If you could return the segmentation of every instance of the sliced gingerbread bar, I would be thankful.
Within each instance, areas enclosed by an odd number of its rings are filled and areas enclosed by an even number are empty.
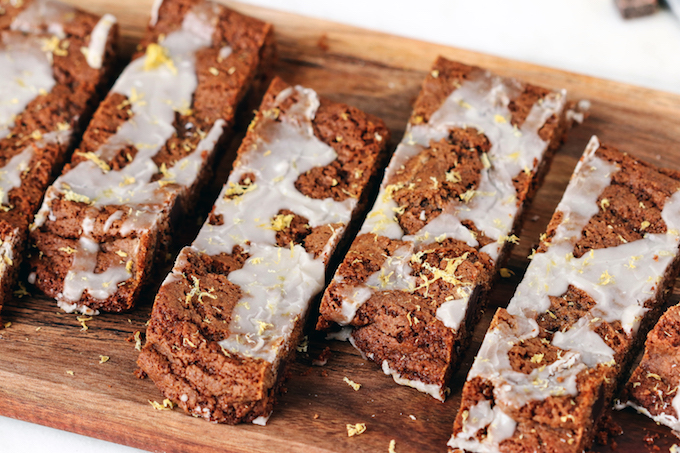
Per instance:
[[[387,169],[377,201],[348,253],[323,297],[318,328],[323,329],[338,325],[351,329],[350,342],[366,356],[380,365],[398,384],[411,386],[443,401],[449,380],[485,301],[485,295],[512,245],[523,209],[529,201],[563,136],[565,91],[553,91],[495,75],[482,69],[439,58],[423,84],[406,132]]]
[[[644,355],[640,363],[633,372],[617,405],[618,410],[630,406],[651,418],[656,422],[670,427],[675,433],[680,432],[680,399],[678,389],[680,382],[680,306],[676,305],[672,307],[664,314],[646,339]]]
[[[272,29],[270,25],[211,2],[200,0],[167,0],[156,4],[153,22],[131,63],[127,66],[95,114],[73,159],[48,191],[32,230],[32,242],[36,249],[32,261],[36,285],[57,301],[62,310],[88,312],[99,310],[118,312],[132,308],[155,260],[165,256],[175,221],[189,211],[210,176],[211,163],[232,128],[236,108],[251,86],[264,77],[272,52]]]
[[[661,170],[607,146],[601,146],[594,136],[578,165],[529,266],[508,307],[497,311],[467,378],[449,446],[451,451],[483,452],[500,451],[525,452],[582,452],[589,448],[599,420],[612,401],[613,394],[649,326],[656,318],[678,273],[680,230],[680,172]]]
[[[254,422],[264,424],[272,411],[277,389],[283,383],[285,367],[293,358],[311,302],[322,291],[329,260],[347,232],[359,227],[352,222],[365,206],[370,186],[380,172],[389,133],[382,121],[355,108],[320,98],[312,89],[288,85],[276,78],[270,87],[242,145],[232,172],[209,217],[192,246],[184,248],[157,295],[147,333],[147,340],[138,360],[139,365],[165,395],[189,413],[220,423]]]
[[[2,2],[0,20],[0,305],[11,295],[22,256],[29,226],[47,186],[66,160],[78,140],[111,76],[118,31],[115,18],[110,15],[99,17],[58,2],[42,0],[21,2]]]

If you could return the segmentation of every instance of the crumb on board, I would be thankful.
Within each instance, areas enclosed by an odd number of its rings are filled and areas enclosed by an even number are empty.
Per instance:
[[[7,329],[7,328],[11,327],[12,323],[13,322],[8,322],[4,323],[4,328]]]
[[[326,346],[322,352],[321,352],[317,358],[313,359],[312,364],[312,365],[317,366],[325,366],[330,358],[332,354],[330,347]]]
[[[501,268],[500,270],[500,274],[502,278],[509,278],[514,275],[514,272],[511,270],[507,268]]]
[[[305,353],[308,351],[309,340],[308,336],[304,336],[303,340],[300,343],[296,348],[298,352]]]
[[[66,372],[68,375],[73,376],[75,375],[74,371],[70,370],[67,370]]]
[[[110,357],[105,355],[99,355],[99,359],[100,359],[99,363],[102,364],[108,362],[110,359]]]
[[[22,281],[18,282],[18,289],[13,292],[13,295],[18,298],[22,298],[25,296],[30,296],[30,294],[27,290]]]
[[[328,41],[328,37],[325,33],[318,39],[317,43],[317,47],[324,52],[328,51],[330,47]]]
[[[86,323],[87,322],[92,320],[93,319],[92,317],[84,316],[79,316],[76,318],[79,323],[80,323],[82,327],[81,329],[82,331],[86,331],[90,329],[89,328]]]
[[[358,435],[359,435],[365,432],[367,428],[365,423],[359,423],[355,424],[347,424],[346,426],[348,437],[352,437]]]
[[[141,332],[139,331],[135,331],[134,335],[135,347],[136,350],[141,352],[142,345],[141,338]]]
[[[149,403],[154,409],[159,410],[172,410],[174,407],[174,405],[171,400],[170,400],[166,398],[162,403],[158,403],[157,401],[153,401],[149,400]]]
[[[391,439],[389,444],[388,451],[388,453],[396,453],[396,441],[395,439]]]
[[[347,377],[344,377],[343,380],[346,383],[356,391],[357,391],[361,388],[361,384],[358,383],[352,380]]]

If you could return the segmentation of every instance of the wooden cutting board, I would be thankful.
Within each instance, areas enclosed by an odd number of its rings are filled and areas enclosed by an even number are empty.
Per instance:
[[[372,363],[366,361],[347,344],[312,335],[307,353],[301,353],[290,374],[286,390],[267,426],[219,426],[184,415],[181,411],[159,411],[148,403],[163,400],[152,382],[134,377],[136,355],[134,332],[144,332],[156,287],[150,288],[135,312],[121,315],[101,315],[87,322],[86,331],[74,315],[61,314],[53,302],[38,294],[16,298],[5,307],[2,318],[12,326],[0,331],[0,414],[144,449],[165,452],[387,452],[390,440],[395,439],[397,453],[444,451],[459,403],[461,386],[496,306],[506,305],[528,264],[527,255],[542,233],[590,136],[596,133],[602,141],[662,166],[680,169],[680,96],[458,49],[369,31],[330,22],[229,2],[233,8],[275,24],[280,57],[276,72],[289,82],[310,86],[331,99],[346,102],[383,118],[393,132],[392,149],[400,139],[418,89],[432,61],[438,54],[552,88],[568,88],[570,99],[591,99],[593,112],[584,125],[574,130],[557,156],[543,186],[534,201],[517,246],[507,266],[516,274],[497,283],[491,295],[491,306],[475,332],[473,345],[452,383],[452,394],[444,404],[411,389],[396,385]],[[624,432],[617,438],[618,452],[651,452],[650,441],[665,451],[677,441],[669,430],[628,409],[613,416]],[[125,53],[129,55],[145,27],[152,0],[78,0],[76,4],[97,13],[113,12],[121,23]],[[229,162],[225,159],[202,210],[204,215],[228,171]],[[334,353],[325,367],[312,367],[311,362],[327,344]],[[365,434],[348,438],[345,424],[362,422],[368,426]],[[189,243],[198,226],[192,220],[179,242]],[[345,376],[363,385],[356,392],[342,381]],[[160,269],[156,286],[167,270]],[[610,451],[610,447],[598,446],[597,451]],[[111,358],[100,364],[100,356]]]

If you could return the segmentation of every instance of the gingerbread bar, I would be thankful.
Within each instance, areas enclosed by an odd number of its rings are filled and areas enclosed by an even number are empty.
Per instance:
[[[423,85],[406,132],[387,169],[377,201],[348,253],[323,297],[318,328],[324,329],[339,325],[351,331],[350,340],[365,356],[379,364],[397,383],[410,386],[443,401],[449,379],[485,303],[485,296],[514,242],[522,211],[531,198],[564,134],[565,92],[553,91],[495,75],[482,69],[438,58]]]
[[[299,86],[291,87],[275,78],[241,147],[233,170],[212,212],[192,246],[184,248],[157,295],[147,333],[147,340],[138,360],[141,369],[152,378],[163,394],[191,414],[222,423],[250,422],[264,424],[271,413],[277,390],[283,382],[285,367],[293,358],[311,302],[323,289],[329,260],[347,232],[359,227],[351,223],[367,202],[368,188],[380,171],[389,132],[381,120],[352,107],[319,98],[313,90]]]
[[[96,106],[111,76],[118,31],[115,18],[109,14],[99,17],[58,2],[43,0],[34,0],[23,2],[0,2],[0,144],[0,307],[11,296],[17,273],[22,257],[29,226],[49,183],[68,157]]]
[[[658,169],[610,147],[601,146],[594,136],[581,159],[523,278],[507,308],[497,311],[467,378],[449,446],[451,451],[482,452],[581,452],[588,449],[601,416],[611,403],[613,394],[651,323],[656,319],[678,273],[680,229],[680,172]]]
[[[36,248],[32,261],[35,284],[55,300],[63,310],[90,313],[100,310],[118,312],[132,308],[155,262],[165,256],[176,220],[190,211],[210,174],[212,161],[232,128],[236,108],[251,86],[264,78],[272,50],[272,29],[270,25],[242,15],[216,3],[200,0],[168,0],[156,3],[149,30],[132,62],[127,66],[97,111],[72,161],[49,189],[32,229],[32,242]]]
[[[678,388],[680,384],[680,354],[680,306],[673,306],[663,315],[646,340],[644,356],[630,378],[620,400],[616,406],[620,409],[630,406],[651,418],[656,422],[667,426],[676,432],[680,432],[680,397],[678,397]]]

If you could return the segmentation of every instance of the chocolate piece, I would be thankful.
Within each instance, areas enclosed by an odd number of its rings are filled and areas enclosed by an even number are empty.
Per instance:
[[[485,295],[514,242],[522,211],[531,197],[563,136],[565,92],[556,92],[492,74],[488,71],[439,58],[424,83],[406,132],[389,165],[377,200],[352,246],[323,297],[318,328],[327,328],[335,324],[352,329],[350,341],[366,356],[377,363],[400,384],[411,386],[443,401],[448,382],[486,300]]]
[[[38,287],[56,300],[63,310],[90,313],[100,310],[118,312],[132,308],[155,262],[164,256],[170,242],[174,221],[189,212],[210,175],[211,164],[232,126],[236,108],[252,84],[258,81],[270,55],[272,29],[270,25],[243,15],[215,3],[199,0],[168,0],[156,3],[151,25],[139,52],[125,69],[96,113],[69,165],[49,189],[32,231],[32,241],[38,250],[32,261]]]
[[[651,322],[656,318],[678,273],[680,230],[680,172],[661,170],[607,146],[601,146],[594,136],[577,167],[520,285],[507,308],[497,311],[468,375],[449,445],[450,451],[559,452],[582,452],[589,448],[599,422]]]
[[[369,186],[379,174],[389,133],[383,122],[354,108],[320,98],[309,88],[291,87],[276,78],[264,98],[262,105],[240,148],[234,168],[210,216],[192,246],[183,249],[157,295],[147,333],[147,341],[138,360],[141,369],[152,378],[162,392],[186,411],[209,420],[224,423],[250,422],[264,424],[272,411],[277,390],[283,382],[285,367],[293,358],[311,302],[322,289],[329,261],[352,220],[362,213]]]
[[[3,2],[0,20],[0,152],[0,305],[11,296],[18,268],[22,259],[28,228],[51,178],[59,170],[78,140],[80,132],[87,123],[111,75],[118,30],[115,18],[108,14],[101,18],[59,2],[42,0],[22,2]]]

